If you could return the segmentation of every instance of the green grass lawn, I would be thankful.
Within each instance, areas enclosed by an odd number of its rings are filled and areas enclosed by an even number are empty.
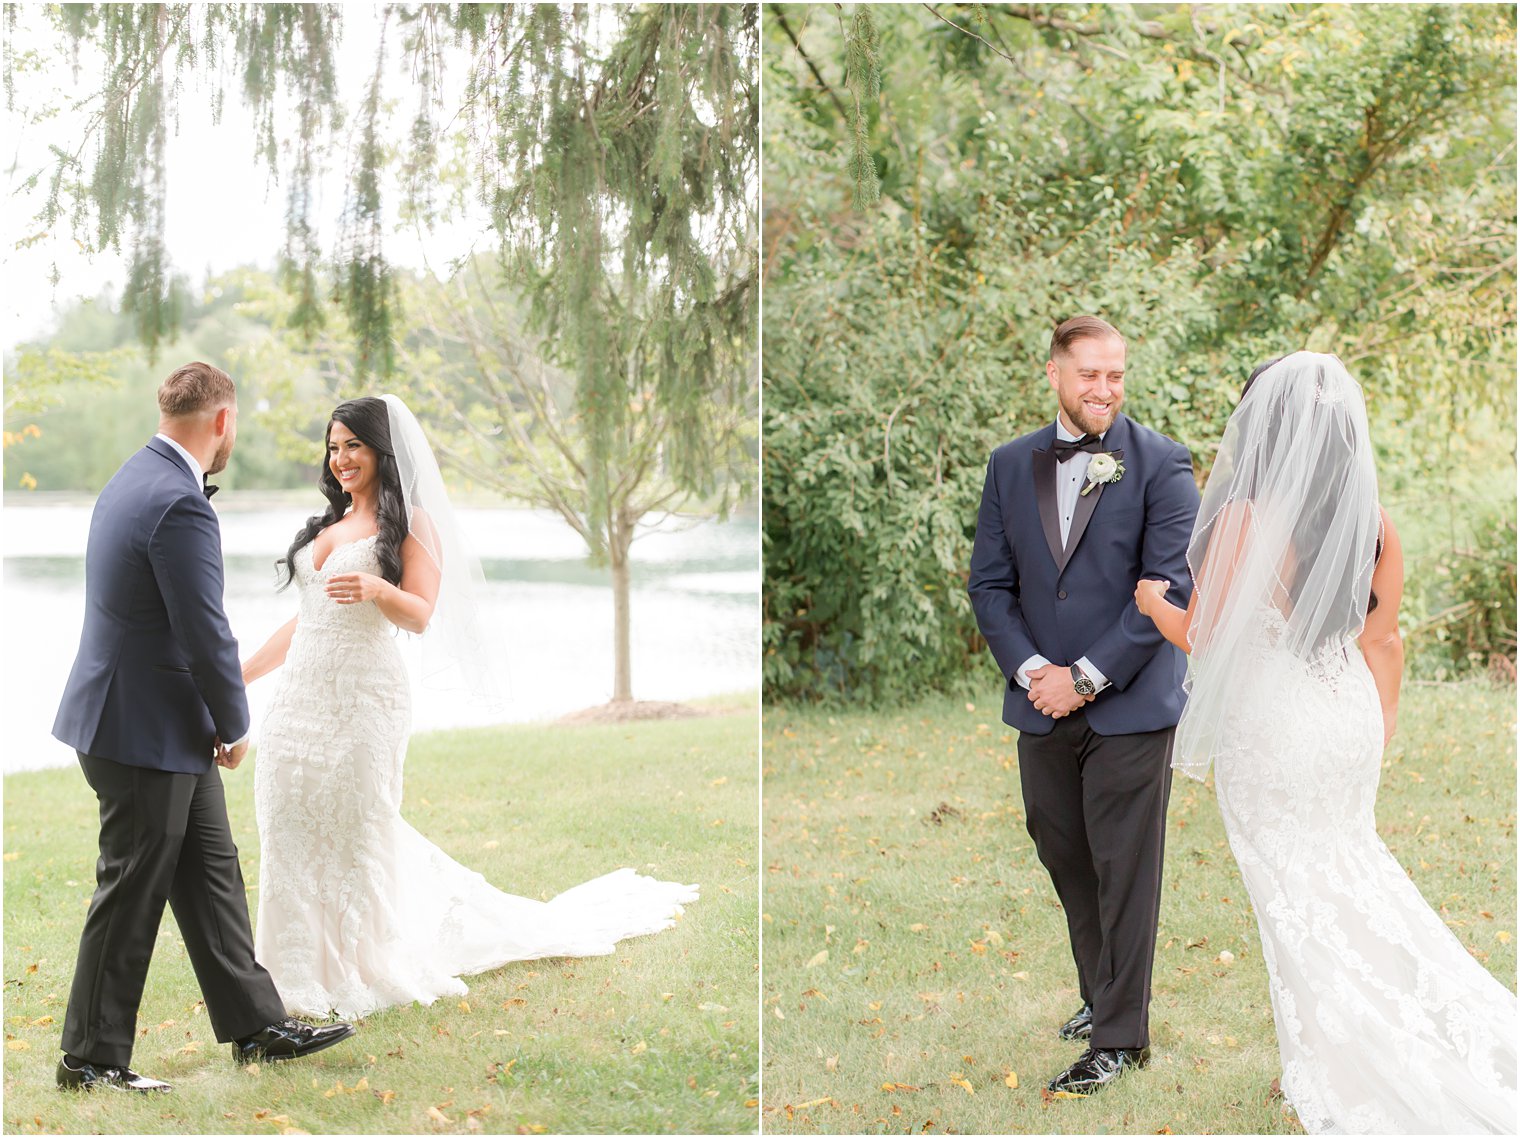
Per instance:
[[[15,774],[4,779],[5,1128],[10,1132],[113,1133],[752,1132],[757,1126],[758,1025],[758,816],[756,699],[723,699],[727,714],[613,727],[509,727],[419,735],[408,750],[405,816],[426,836],[506,891],[541,898],[623,865],[669,880],[699,883],[702,895],[672,931],[623,942],[613,957],[525,962],[470,979],[467,998],[379,1012],[361,1021],[357,1038],[312,1057],[247,1072],[232,1064],[230,1047],[215,1042],[177,929],[167,911],[141,1009],[134,1067],[176,1085],[168,1096],[74,1095],[54,1089],[53,1075],[80,930],[93,886],[97,824],[94,799],[77,769]],[[254,758],[224,777],[233,829],[254,908],[259,872],[252,792]]]
[[[764,1096],[761,1125],[766,1132],[1033,1133],[1297,1133],[1297,1123],[1271,1091],[1280,1070],[1256,925],[1223,832],[1212,788],[1181,777],[1174,783],[1151,1013],[1153,1065],[1084,1100],[1043,1100],[1042,1086],[1080,1053],[1081,1045],[1056,1040],[1054,1031],[1080,1004],[1063,915],[1025,829],[1012,731],[1001,723],[997,705],[939,700],[891,713],[853,714],[767,709],[764,734]],[[1463,943],[1509,987],[1515,986],[1515,689],[1470,684],[1406,687],[1398,736],[1385,757],[1377,815],[1380,834]]]

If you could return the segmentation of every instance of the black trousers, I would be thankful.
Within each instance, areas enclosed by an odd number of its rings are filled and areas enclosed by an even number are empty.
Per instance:
[[[1166,812],[1171,784],[1170,752],[1174,728],[1148,733],[1103,736],[1093,732],[1081,711],[1055,721],[1053,732],[1044,736],[1020,734],[1017,745],[1028,831],[1064,908],[1083,1000],[1095,1009],[1090,1046],[1097,1048],[1139,1048],[1149,1046],[1148,1013],[1159,909]]]
[[[80,765],[99,801],[100,832],[96,890],[87,914],[60,1045],[68,1054],[103,1066],[129,1065],[135,1036],[137,1014],[166,900],[172,906],[217,1039],[222,1042],[250,1035],[285,1016],[284,1006],[267,971],[256,962],[242,874],[230,830],[219,767],[197,775],[138,768],[79,753]]]

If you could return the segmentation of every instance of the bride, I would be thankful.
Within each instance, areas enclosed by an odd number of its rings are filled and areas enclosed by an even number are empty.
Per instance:
[[[1207,485],[1188,555],[1196,586],[1186,612],[1164,599],[1165,582],[1139,581],[1135,603],[1173,644],[1191,653],[1188,703],[1178,729],[1172,766],[1201,780],[1212,760],[1224,827],[1257,916],[1282,1062],[1281,1090],[1308,1133],[1515,1133],[1516,1121],[1516,997],[1474,959],[1429,906],[1374,830],[1374,802],[1383,751],[1394,730],[1403,661],[1397,622],[1404,573],[1398,535],[1378,503],[1372,450],[1360,388],[1336,357],[1300,351],[1256,370],[1230,420]]]
[[[398,397],[388,395],[347,400],[332,411],[318,486],[330,505],[299,530],[283,562],[286,582],[300,586],[300,610],[243,665],[245,684],[286,665],[262,729],[255,771],[255,800],[261,852],[256,952],[294,1015],[359,1017],[385,1007],[466,993],[460,978],[518,960],[611,954],[620,939],[669,928],[698,889],[619,870],[564,892],[547,903],[502,893],[432,844],[401,817],[402,771],[411,718],[411,692],[394,630],[423,634],[424,675],[450,671],[482,696],[490,695],[490,651],[473,603],[480,566],[466,554],[434,456],[417,421]]]

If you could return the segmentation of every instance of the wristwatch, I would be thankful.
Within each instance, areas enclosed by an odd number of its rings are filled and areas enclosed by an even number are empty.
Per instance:
[[[1095,695],[1097,690],[1093,681],[1083,673],[1078,665],[1072,664],[1071,669],[1075,693],[1084,697],[1089,697]]]

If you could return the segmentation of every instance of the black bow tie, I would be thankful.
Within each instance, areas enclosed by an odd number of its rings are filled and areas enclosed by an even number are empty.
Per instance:
[[[1098,453],[1103,451],[1103,443],[1098,435],[1086,434],[1076,440],[1057,439],[1054,444],[1053,449],[1058,463],[1063,463],[1079,452]]]
[[[203,485],[203,490],[206,498],[209,499],[220,490],[218,486],[207,483]]]

